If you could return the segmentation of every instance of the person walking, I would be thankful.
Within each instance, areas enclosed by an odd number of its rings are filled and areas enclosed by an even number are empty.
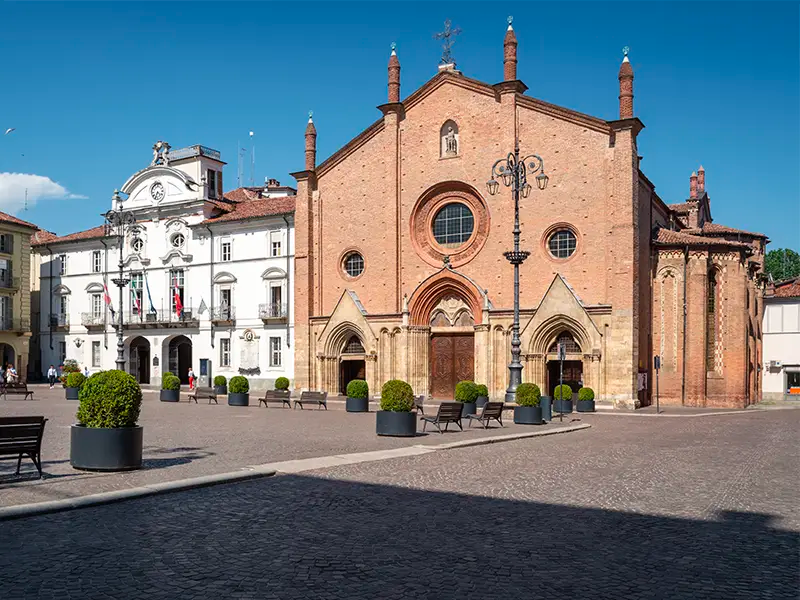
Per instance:
[[[189,367],[188,372],[189,389],[192,390],[194,389],[194,385],[195,375],[191,367]]]
[[[57,376],[57,372],[53,364],[51,364],[49,370],[48,368],[47,377],[51,391],[54,387]]]
[[[84,368],[83,374],[87,379],[90,375],[90,373],[87,365]]]

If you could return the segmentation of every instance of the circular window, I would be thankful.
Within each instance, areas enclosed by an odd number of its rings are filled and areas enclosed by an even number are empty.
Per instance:
[[[563,259],[570,257],[575,252],[576,246],[576,237],[574,233],[568,229],[561,229],[554,232],[548,239],[548,248],[551,255],[556,258]]]
[[[182,248],[185,243],[185,239],[184,235],[180,233],[177,233],[172,236],[170,241],[171,245],[175,248]]]
[[[446,248],[458,248],[469,240],[474,230],[474,219],[473,214],[467,206],[460,203],[452,203],[446,205],[438,211],[433,220],[432,231],[434,238],[438,244]]]
[[[346,256],[343,262],[343,268],[346,275],[353,278],[360,276],[364,270],[364,260],[361,254],[354,252]]]
[[[143,240],[140,238],[134,238],[131,244],[132,249],[136,252],[139,253],[142,251],[144,244]]]

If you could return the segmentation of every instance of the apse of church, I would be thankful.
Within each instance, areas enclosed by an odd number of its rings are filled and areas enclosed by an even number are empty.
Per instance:
[[[516,34],[509,23],[503,44],[503,81],[492,85],[472,79],[457,69],[450,50],[432,79],[401,100],[399,59],[393,46],[388,65],[388,102],[378,107],[383,116],[323,162],[316,164],[316,125],[310,117],[306,130],[306,169],[297,173],[295,329],[296,387],[343,393],[349,379],[364,377],[375,395],[386,380],[398,378],[408,381],[416,393],[451,399],[457,381],[468,378],[487,385],[493,398],[502,398],[507,387],[513,310],[513,269],[502,254],[513,247],[514,205],[511,190],[503,185],[495,196],[486,191],[492,165],[519,145],[521,157],[534,152],[543,158],[551,185],[525,193],[519,204],[523,248],[531,253],[520,269],[520,329],[524,381],[536,382],[546,394],[556,383],[555,343],[567,345],[566,377],[573,387],[591,386],[599,397],[629,408],[650,401],[649,385],[642,390],[640,381],[652,379],[652,289],[650,235],[656,226],[668,226],[671,213],[640,171],[636,138],[644,126],[633,114],[633,73],[626,53],[619,74],[619,120],[604,120],[543,102],[526,94],[527,86],[517,78]],[[654,203],[664,210],[648,210]]]

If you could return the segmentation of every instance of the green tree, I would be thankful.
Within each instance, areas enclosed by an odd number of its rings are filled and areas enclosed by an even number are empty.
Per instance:
[[[771,275],[774,281],[779,281],[795,277],[800,276],[800,256],[796,251],[781,248],[769,251],[766,256],[765,263],[765,269],[768,274]]]

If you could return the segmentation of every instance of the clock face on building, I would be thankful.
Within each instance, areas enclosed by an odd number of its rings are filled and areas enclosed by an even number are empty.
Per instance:
[[[154,201],[159,202],[164,199],[165,193],[164,185],[159,182],[156,182],[151,186],[150,193]]]

